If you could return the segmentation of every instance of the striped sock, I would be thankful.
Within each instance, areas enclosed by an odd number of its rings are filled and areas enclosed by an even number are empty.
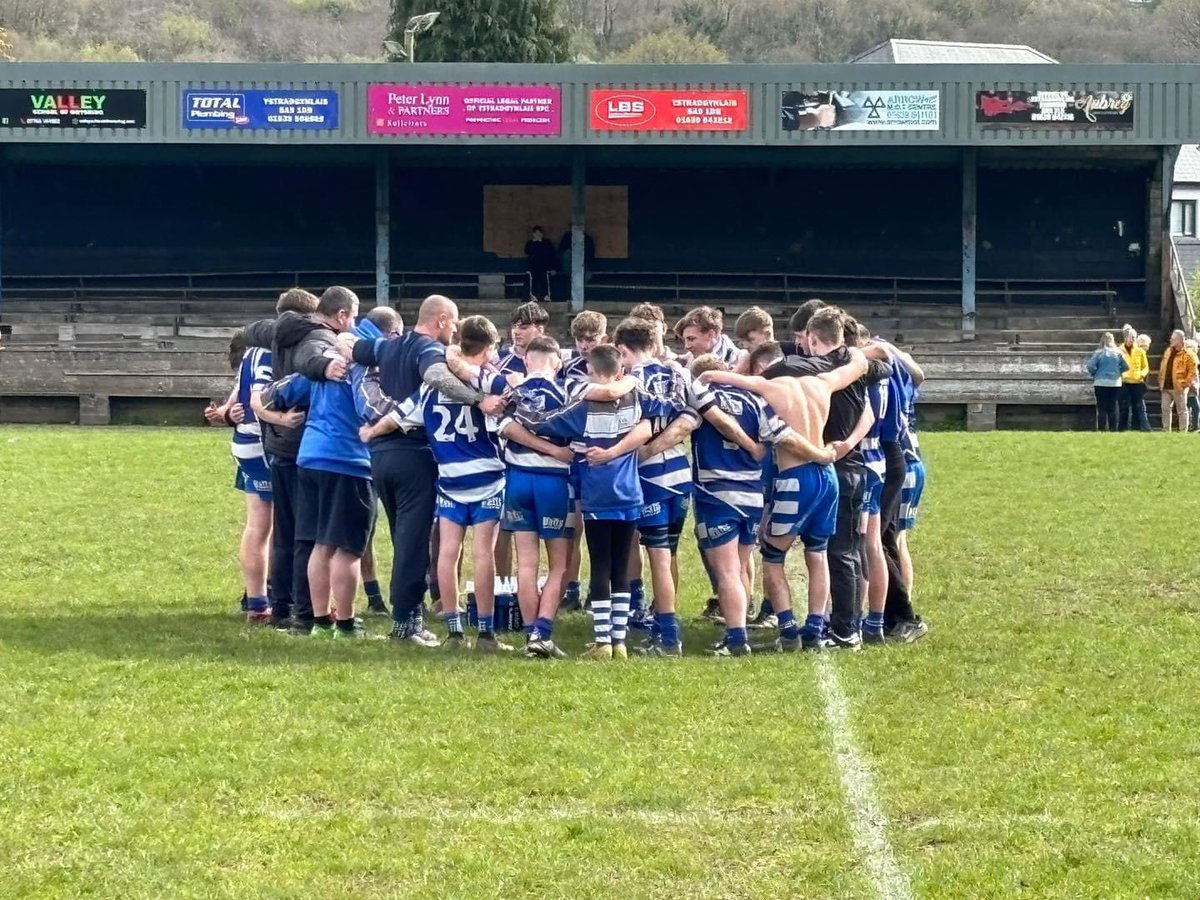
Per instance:
[[[792,640],[798,637],[800,632],[793,611],[789,609],[782,612],[778,613],[778,627],[782,637]]]
[[[601,599],[592,598],[593,625],[596,644],[606,644],[612,642],[612,628],[610,619],[612,608],[612,601],[608,598]]]
[[[863,625],[863,629],[874,631],[881,631],[884,627],[884,612],[869,612],[867,617]]]
[[[656,613],[655,621],[663,646],[673,647],[679,644],[680,638],[676,613]]]
[[[443,618],[448,634],[452,636],[463,634],[463,628],[460,614],[457,611],[451,614],[444,614]]]
[[[630,593],[613,593],[612,598],[612,639],[614,643],[624,643],[626,639],[630,612]]]
[[[494,627],[494,615],[478,615],[478,631],[480,635],[492,635]]]
[[[806,619],[803,630],[808,637],[813,638],[822,636],[826,625],[826,621],[823,615],[809,615]]]
[[[725,632],[725,642],[727,646],[736,646],[748,644],[748,634],[746,628],[727,628]]]
[[[535,626],[538,638],[542,640],[548,640],[551,638],[553,629],[553,620],[546,617],[539,617],[536,621]]]

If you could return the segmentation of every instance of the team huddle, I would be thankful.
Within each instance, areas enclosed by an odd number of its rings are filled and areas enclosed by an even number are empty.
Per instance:
[[[703,616],[725,624],[724,638],[706,652],[719,658],[750,655],[750,629],[773,633],[754,647],[782,651],[859,650],[864,643],[911,643],[928,630],[912,607],[913,565],[907,542],[925,482],[913,415],[923,373],[909,354],[872,335],[842,310],[811,299],[788,322],[793,341],[776,341],[772,317],[756,306],[738,317],[732,342],[719,312],[704,306],[687,313],[672,329],[685,353],[670,350],[662,308],[640,303],[610,332],[605,316],[585,310],[570,321],[575,347],[566,350],[546,331],[550,315],[534,301],[515,307],[506,350],[495,325],[482,315],[465,317],[445,296],[428,297],[409,331],[393,308],[377,307],[358,319],[358,298],[346,288],[331,287],[319,298],[296,288],[281,295],[275,318],[253,323],[235,338],[230,356],[238,374],[229,399],[205,412],[211,423],[233,425],[238,488],[246,494],[247,518],[241,553],[247,621],[317,638],[358,640],[369,635],[354,611],[359,587],[365,587],[370,610],[387,612],[371,553],[377,506],[383,505],[393,546],[390,594],[393,639],[425,648],[500,653],[515,651],[504,635],[513,619],[524,629],[526,657],[565,658],[553,635],[558,612],[585,608],[592,616],[593,640],[581,655],[590,660],[624,659],[631,629],[646,636],[634,651],[658,658],[684,654],[676,607],[679,539],[694,533],[713,592]],[[799,542],[807,571],[806,612],[797,615],[785,566],[788,553]],[[498,607],[496,588],[509,583],[515,570],[517,615]],[[473,587],[466,612],[461,608],[463,555],[471,554]],[[427,593],[446,627],[444,639],[426,629]],[[763,600],[754,610],[755,548],[761,558]],[[590,575],[584,596],[579,574],[585,549]]]

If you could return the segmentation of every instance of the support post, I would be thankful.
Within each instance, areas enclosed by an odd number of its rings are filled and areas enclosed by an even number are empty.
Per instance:
[[[977,154],[975,149],[965,149],[962,158],[962,336],[964,340],[975,340],[976,305],[977,202]]]
[[[584,147],[577,147],[573,149],[572,168],[571,264],[571,287],[570,312],[575,313],[584,310],[585,294],[585,230],[586,208],[586,161]]]
[[[1173,246],[1170,234],[1170,213],[1174,168],[1180,148],[1171,146],[1162,148],[1150,182],[1147,200],[1147,236],[1145,248],[1145,301],[1151,310],[1158,308],[1163,331],[1171,331],[1180,317],[1177,312],[1181,305],[1176,303],[1171,278],[1171,270],[1173,263]]]
[[[375,158],[375,230],[376,234],[375,261],[376,305],[390,305],[390,161],[386,151],[380,151]]]

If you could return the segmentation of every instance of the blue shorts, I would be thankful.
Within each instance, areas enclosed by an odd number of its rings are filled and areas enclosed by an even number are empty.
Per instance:
[[[445,518],[465,528],[471,525],[482,524],[500,520],[503,506],[503,492],[498,493],[482,501],[467,503],[454,500],[439,492],[436,497],[435,518]]]
[[[670,495],[644,504],[637,521],[641,545],[649,549],[667,549],[674,553],[678,546],[679,539],[683,529],[690,503],[690,495]]]
[[[237,466],[237,471],[235,477],[235,488],[244,493],[256,495],[263,501],[269,502],[273,501],[271,473],[265,460],[260,457],[247,459],[235,459]]]
[[[900,513],[898,524],[899,530],[911,530],[915,527],[919,505],[925,484],[925,466],[923,461],[909,459],[904,483],[902,488]]]
[[[749,546],[757,543],[757,532],[760,522],[761,515],[748,516],[724,503],[712,503],[698,500],[695,506],[696,529],[698,544],[702,550],[721,546],[735,539],[743,546]]]
[[[569,479],[519,470],[511,470],[507,476],[503,502],[502,530],[513,532],[536,532],[542,540],[570,538],[573,523],[574,503]]]
[[[582,521],[621,521],[638,522],[640,511],[639,506],[620,509],[594,510],[582,510]]]
[[[667,496],[663,498],[645,502],[641,510],[638,520],[639,530],[644,527],[667,526],[685,521],[690,503],[690,495],[684,494]]]
[[[806,551],[821,552],[827,549],[828,543],[836,528],[839,493],[834,466],[809,463],[778,472],[774,480],[771,503],[768,507],[765,536],[773,538],[801,538]]]
[[[864,510],[869,515],[880,515],[882,511],[881,503],[884,486],[884,479],[875,471],[868,469],[864,477]]]

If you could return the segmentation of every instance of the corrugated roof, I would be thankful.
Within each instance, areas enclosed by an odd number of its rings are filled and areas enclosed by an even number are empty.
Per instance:
[[[993,64],[1058,63],[1054,59],[1026,45],[928,41],[901,39],[891,39],[854,58],[849,62],[868,63],[928,64]]]
[[[1174,170],[1174,183],[1189,184],[1200,184],[1200,146],[1188,144],[1181,146]]]

